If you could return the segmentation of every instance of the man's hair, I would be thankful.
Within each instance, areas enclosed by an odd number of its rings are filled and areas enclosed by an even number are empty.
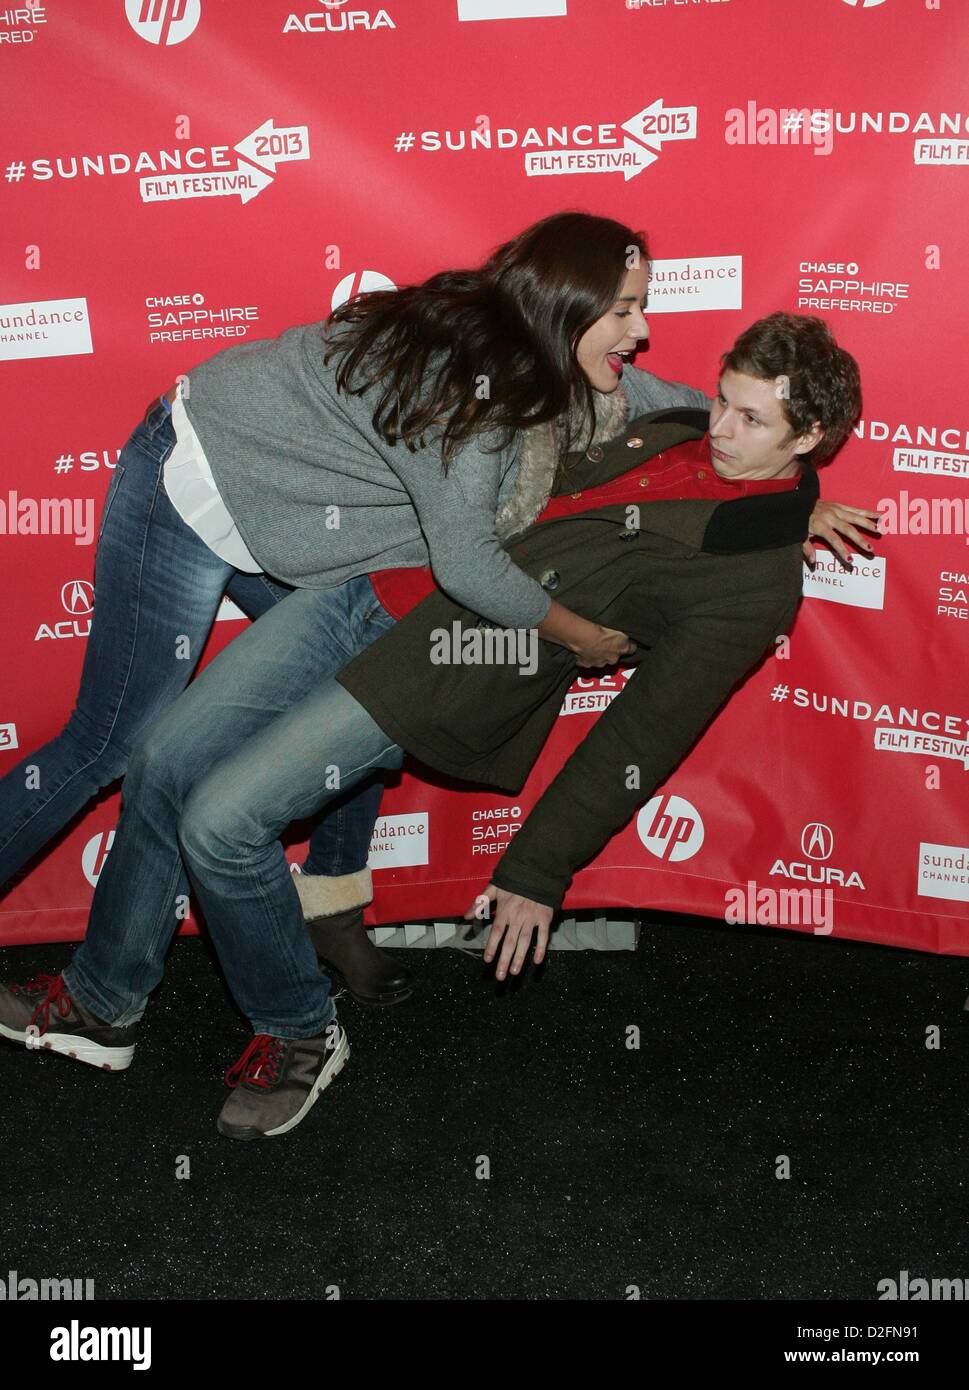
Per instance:
[[[777,312],[755,322],[743,332],[721,359],[721,371],[732,370],[766,381],[786,378],[786,390],[780,395],[783,411],[795,437],[807,432],[818,421],[824,433],[815,448],[800,457],[803,463],[817,464],[831,457],[846,439],[861,410],[860,374],[856,360],[837,344],[827,324],[818,317]]]

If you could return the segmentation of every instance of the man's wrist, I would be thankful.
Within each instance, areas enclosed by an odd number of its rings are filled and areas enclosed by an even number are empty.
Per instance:
[[[492,883],[502,890],[544,905],[555,911],[559,910],[565,888],[555,888],[548,884],[542,885],[531,884],[507,874],[499,867],[491,876]]]

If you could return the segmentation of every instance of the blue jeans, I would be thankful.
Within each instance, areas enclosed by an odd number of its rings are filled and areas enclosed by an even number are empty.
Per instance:
[[[321,975],[279,836],[291,821],[311,814],[379,767],[400,767],[404,754],[332,676],[395,622],[378,601],[367,575],[332,590],[296,590],[235,639],[153,726],[133,754],[123,788],[122,816],[95,892],[87,935],[63,976],[70,992],[102,1019],[122,1026],[138,1019],[163,972],[165,954],[182,918],[189,888],[186,867],[231,991],[256,1033],[305,1038],[321,1032],[335,1013],[326,976]]]
[[[188,685],[225,591],[250,617],[257,618],[293,591],[265,575],[246,575],[220,559],[178,515],[165,493],[161,468],[176,440],[169,414],[159,404],[135,430],[123,449],[105,499],[95,561],[96,605],[75,708],[62,732],[16,765],[0,782],[0,886],[7,881],[101,790],[125,774],[134,745]],[[309,873],[347,874],[365,866],[383,785],[379,778],[337,809],[315,829],[307,864]]]

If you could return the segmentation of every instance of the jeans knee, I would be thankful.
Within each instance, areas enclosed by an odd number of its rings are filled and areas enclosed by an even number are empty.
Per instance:
[[[156,727],[143,736],[130,753],[122,794],[128,802],[136,798],[141,799],[150,794],[163,794],[168,801],[177,803],[186,789],[188,775],[182,771],[182,763],[164,732]]]
[[[203,782],[196,786],[186,798],[178,823],[178,838],[184,857],[189,863],[203,867],[215,868],[236,862],[245,855],[245,845],[242,841],[238,819],[222,797],[211,790]]]

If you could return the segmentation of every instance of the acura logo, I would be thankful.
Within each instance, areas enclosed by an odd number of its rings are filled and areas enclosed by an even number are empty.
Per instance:
[[[94,587],[89,581],[76,580],[67,582],[61,589],[61,601],[65,611],[74,616],[82,616],[92,613],[94,604]]]
[[[801,849],[804,856],[809,859],[826,860],[830,857],[833,850],[833,833],[827,825],[815,822],[806,824],[802,830],[801,839]]]

